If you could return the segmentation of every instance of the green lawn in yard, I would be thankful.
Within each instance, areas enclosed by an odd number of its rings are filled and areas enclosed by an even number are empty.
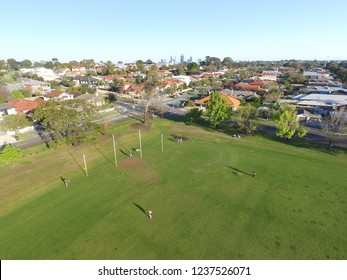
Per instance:
[[[138,151],[133,151],[133,158],[128,157],[129,150],[139,148],[138,127],[132,125],[109,128],[116,138],[118,169],[114,164],[112,136],[103,136],[97,144],[68,147],[47,151],[40,147],[24,151],[25,157],[13,166],[0,165],[0,259],[7,259],[342,259],[347,259],[347,154],[343,152],[330,153],[314,148],[301,148],[256,136],[251,136],[237,139],[225,134],[166,120],[155,120],[149,129],[141,129],[143,153],[143,160]],[[188,141],[179,143],[170,139],[175,135],[189,137]],[[83,153],[86,157],[89,177],[84,174]],[[149,219],[143,211],[153,210],[153,220]],[[66,188],[60,177],[67,178],[72,182]],[[161,134],[164,135],[164,152],[161,152]],[[251,176],[254,168],[258,176]]]

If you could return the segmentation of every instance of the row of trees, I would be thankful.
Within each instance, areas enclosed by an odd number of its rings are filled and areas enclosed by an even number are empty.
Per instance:
[[[226,101],[221,96],[219,92],[216,91],[212,92],[210,100],[207,102],[206,107],[205,115],[212,126],[215,127],[221,126],[222,122],[226,120],[231,120],[233,125],[240,133],[249,134],[257,130],[257,119],[256,121],[257,112],[256,107],[251,104],[253,103],[248,103],[243,106],[239,107],[237,111],[234,111],[228,107]],[[290,139],[294,137],[303,137],[307,132],[299,123],[296,119],[296,108],[285,104],[281,109],[280,107],[273,116],[278,125],[276,134],[281,138]],[[187,123],[197,123],[203,113],[197,108],[192,108],[187,115]]]
[[[258,123],[256,119],[258,113],[255,106],[252,106],[252,103],[248,103],[241,107],[236,111],[232,111],[232,109],[227,107],[226,101],[222,98],[218,92],[213,92],[211,98],[206,105],[206,110],[204,114],[207,118],[209,122],[214,128],[222,125],[223,121],[230,120],[235,129],[237,129],[240,133],[249,134],[256,131],[258,126]],[[284,105],[276,110],[269,108],[272,112],[266,117],[271,117],[276,121],[277,125],[276,135],[280,137],[288,140],[294,137],[302,138],[306,135],[307,131],[297,120],[297,112],[295,107],[285,103]],[[321,130],[326,137],[328,144],[328,149],[331,148],[339,133],[345,132],[347,125],[347,121],[344,110],[327,115],[323,120]],[[203,113],[199,108],[193,108],[186,114],[187,122],[188,124],[198,123]]]

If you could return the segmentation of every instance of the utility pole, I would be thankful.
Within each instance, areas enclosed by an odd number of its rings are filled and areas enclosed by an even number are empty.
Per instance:
[[[142,160],[142,148],[141,137],[141,133],[139,128],[139,137],[140,151],[140,156]]]
[[[115,162],[115,166],[118,167],[117,159],[116,150],[116,146],[114,134],[113,136],[112,134],[113,138],[113,144],[114,154]]]

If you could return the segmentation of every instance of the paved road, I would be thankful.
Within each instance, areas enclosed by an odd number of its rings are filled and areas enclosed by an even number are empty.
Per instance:
[[[304,141],[325,146],[329,145],[328,144],[328,141],[325,136],[323,132],[322,133],[320,129],[308,127],[304,127],[306,128],[308,132],[307,133],[303,139]],[[333,146],[338,146],[347,149],[347,135],[340,135],[336,137],[336,138],[333,142]],[[259,128],[260,132],[270,136],[275,136],[276,129],[277,128],[271,125],[263,125]]]
[[[127,101],[118,100],[115,108],[116,114],[112,114],[102,118],[95,121],[101,123],[105,122],[110,123],[116,123],[130,118],[143,119],[143,115],[145,103],[141,102],[137,102],[133,103],[131,100]],[[30,138],[13,143],[16,147],[21,148],[26,148],[45,143],[52,140],[52,136],[49,132],[45,132],[42,128],[37,128],[36,130],[28,133]],[[182,100],[188,99],[189,95],[186,95],[176,99],[171,98],[167,98],[164,100],[152,102],[152,106],[162,105],[165,111],[171,114],[183,115],[185,113],[178,107]]]

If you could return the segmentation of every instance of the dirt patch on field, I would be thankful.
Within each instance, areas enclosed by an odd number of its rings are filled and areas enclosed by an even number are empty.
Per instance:
[[[119,162],[119,166],[121,170],[123,170],[125,175],[129,176],[137,181],[138,181],[146,183],[155,183],[158,179],[159,181],[160,176],[155,169],[152,168],[150,163],[146,160],[134,157],[132,158],[123,159],[123,160]]]
[[[137,129],[145,130],[149,130],[151,126],[152,125],[148,122],[144,123],[140,122],[135,123],[131,124],[131,127],[134,129],[139,130]]]
[[[185,142],[189,140],[189,138],[185,136],[173,135],[172,138],[173,141],[179,142],[182,143],[180,142]]]
[[[123,159],[120,163],[120,167],[123,169],[136,170],[136,168],[140,168],[144,166],[145,165],[145,161],[139,158],[126,158],[128,159]]]

